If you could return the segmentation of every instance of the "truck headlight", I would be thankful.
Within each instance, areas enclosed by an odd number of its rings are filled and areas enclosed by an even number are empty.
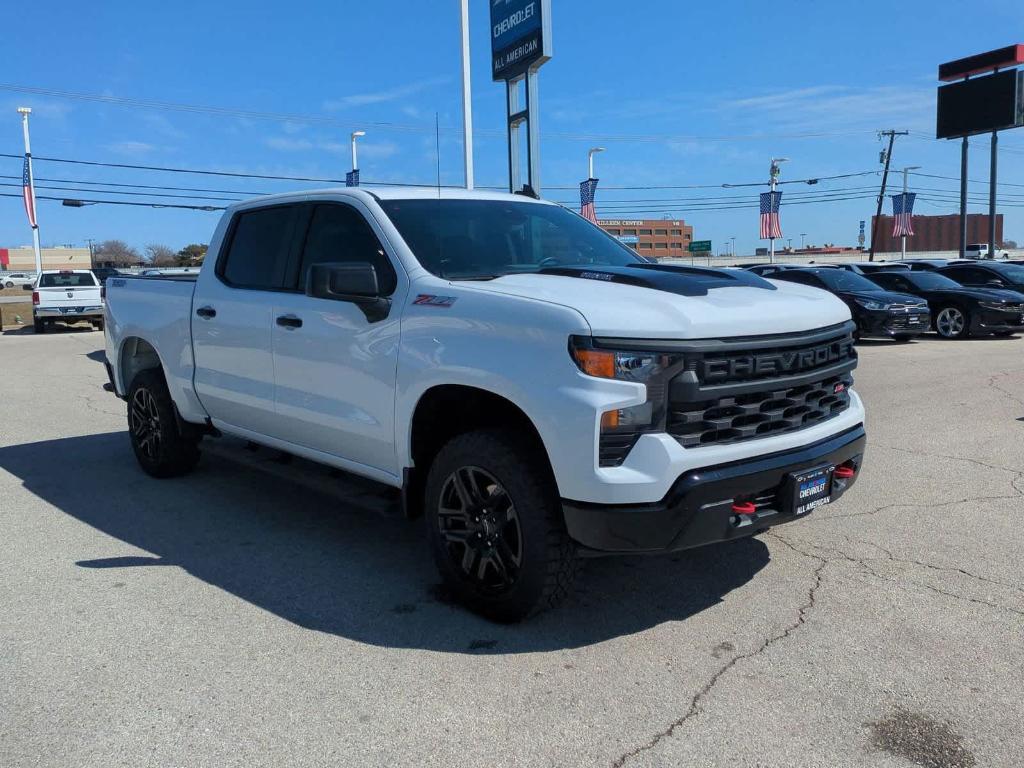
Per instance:
[[[888,310],[891,305],[887,302],[869,299],[856,298],[855,301],[867,310],[877,311],[875,310]]]
[[[595,345],[592,339],[584,337],[573,337],[570,341],[570,353],[582,373],[592,376],[644,384],[646,389],[646,401],[642,404],[606,411],[601,418],[601,466],[616,466],[622,462],[641,433],[664,431],[668,398],[668,386],[671,379],[684,368],[682,355],[640,350],[614,349]],[[623,340],[623,346],[628,345],[628,340]]]

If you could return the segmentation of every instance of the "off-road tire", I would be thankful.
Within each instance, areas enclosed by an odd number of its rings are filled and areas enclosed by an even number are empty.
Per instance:
[[[42,334],[46,332],[47,328],[46,321],[39,319],[34,319],[33,324],[35,334]]]
[[[575,545],[566,531],[558,493],[551,471],[539,447],[506,431],[482,430],[456,436],[440,450],[429,469],[425,492],[425,516],[432,553],[445,584],[458,600],[474,611],[492,620],[505,623],[517,622],[556,605],[566,597],[580,568]],[[448,541],[442,530],[442,493],[451,491],[453,479],[459,470],[478,470],[496,480],[510,501],[517,523],[521,558],[511,585],[498,591],[467,576],[458,560],[462,545]]]
[[[199,437],[182,433],[177,414],[163,375],[159,369],[151,369],[138,372],[129,388],[127,402],[129,435],[133,450],[142,469],[148,474],[157,478],[168,478],[184,475],[194,468],[200,456],[198,447]]]

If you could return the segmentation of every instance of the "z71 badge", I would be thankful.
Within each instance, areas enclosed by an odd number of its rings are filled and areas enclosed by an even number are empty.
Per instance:
[[[431,295],[425,294],[416,295],[416,297],[412,303],[416,305],[423,305],[447,308],[451,306],[455,303],[457,297]]]

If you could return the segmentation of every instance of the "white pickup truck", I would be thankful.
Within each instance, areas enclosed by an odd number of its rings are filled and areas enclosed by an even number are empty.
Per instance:
[[[34,327],[35,333],[44,333],[57,319],[66,322],[88,321],[97,329],[103,329],[103,302],[100,283],[91,270],[43,270],[34,284],[32,298]]]
[[[673,551],[746,536],[801,517],[846,492],[859,474],[865,447],[864,410],[850,383],[856,361],[849,310],[836,297],[811,287],[771,282],[747,272],[650,263],[572,211],[525,196],[396,188],[385,191],[327,190],[262,198],[229,207],[218,227],[199,277],[111,278],[107,283],[106,348],[111,386],[127,403],[129,438],[142,468],[156,478],[184,474],[197,463],[201,438],[228,433],[400,488],[406,514],[426,516],[429,542],[442,577],[464,603],[495,620],[515,621],[557,602],[567,591],[582,555]]]

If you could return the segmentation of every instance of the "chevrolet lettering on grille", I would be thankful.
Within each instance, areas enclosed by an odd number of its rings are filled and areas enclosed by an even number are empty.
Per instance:
[[[853,345],[853,339],[848,337],[811,348],[746,354],[728,357],[705,359],[700,362],[701,380],[705,383],[710,383],[740,378],[777,375],[806,371],[850,357]]]

